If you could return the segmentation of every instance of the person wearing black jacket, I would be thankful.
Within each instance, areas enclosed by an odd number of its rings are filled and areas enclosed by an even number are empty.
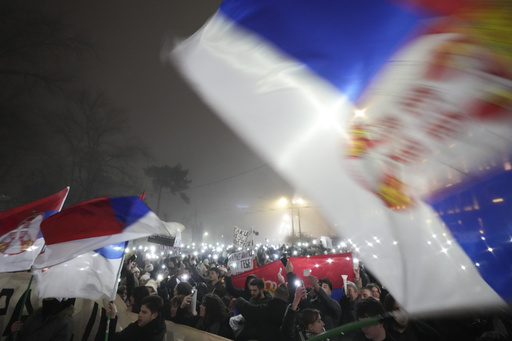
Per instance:
[[[288,293],[286,285],[282,284],[272,293],[272,298],[267,304],[252,304],[241,297],[237,298],[236,303],[236,307],[245,320],[244,327],[240,334],[236,336],[235,340],[247,340],[276,341],[282,340],[280,329],[285,312],[288,305]]]
[[[249,300],[251,297],[251,293],[249,287],[249,283],[254,279],[258,278],[255,274],[251,274],[246,277],[245,283],[245,287],[243,289],[235,288],[232,282],[232,277],[231,279],[232,274],[230,268],[228,268],[225,279],[225,286],[228,293],[235,298],[241,297],[245,299],[245,300]]]
[[[308,276],[308,281],[313,285],[313,289],[308,293],[306,299],[302,301],[300,305],[301,309],[309,308],[319,310],[321,313],[322,319],[325,325],[325,330],[329,330],[338,326],[338,322],[341,316],[341,308],[338,302],[330,297],[332,290],[332,284],[330,280],[323,278],[319,280],[313,275]],[[329,339],[335,341],[339,340],[339,337],[334,336]]]
[[[111,318],[109,328],[108,340],[119,341],[164,341],[166,334],[166,326],[163,314],[163,300],[158,295],[150,295],[143,299],[137,321],[130,324],[120,332],[115,332],[117,323],[116,308],[114,304],[110,302],[107,309],[103,311],[100,325],[95,340],[100,341],[105,340],[105,334],[107,322],[107,315],[109,314]]]

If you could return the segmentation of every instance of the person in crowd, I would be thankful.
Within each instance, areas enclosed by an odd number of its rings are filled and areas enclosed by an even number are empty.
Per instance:
[[[254,278],[249,284],[249,289],[251,296],[250,300],[249,298],[249,303],[256,304],[265,304],[269,302],[272,298],[270,292],[266,291],[264,288],[265,285],[262,279],[258,278]]]
[[[385,323],[382,321],[376,324],[363,327],[353,336],[353,341],[396,341],[394,337],[386,330]],[[385,311],[381,302],[371,297],[363,299],[358,302],[356,309],[356,316],[359,321],[370,318],[384,315]]]
[[[337,326],[341,316],[341,308],[338,302],[330,297],[332,294],[332,283],[329,279],[325,278],[318,279],[313,275],[308,276],[308,280],[312,285],[312,289],[308,292],[307,299],[302,301],[305,308],[309,308],[319,310],[322,316],[322,319],[325,325],[325,329],[329,330]],[[332,340],[338,340],[337,336],[330,339]]]
[[[266,257],[265,251],[263,248],[263,246],[262,246],[258,249],[255,259],[256,257],[256,261],[257,267],[261,267],[261,266],[265,265]]]
[[[74,323],[72,316],[74,311],[74,305],[75,299],[68,299],[46,298],[42,302],[42,307],[27,317],[25,321],[17,321],[12,324],[10,329],[12,333],[8,340],[15,339],[19,341],[31,340],[46,341],[54,340],[63,341],[67,341],[72,340]]]
[[[174,295],[172,296],[180,295],[187,296],[191,294],[193,289],[193,287],[187,282],[179,282],[174,288]]]
[[[139,281],[140,279],[140,270],[137,265],[137,254],[131,254],[124,263],[121,273],[121,277],[122,279],[120,285],[126,285],[127,289],[127,296],[130,296],[133,288],[140,285]]]
[[[296,289],[294,293],[294,298],[291,304],[288,305],[282,324],[281,329],[283,340],[288,341],[301,341],[309,339],[324,332],[324,322],[322,321],[321,314],[318,310],[308,308],[301,310],[299,308],[299,304],[306,296],[306,291],[303,285],[301,283]]]
[[[380,300],[382,291],[380,287],[377,283],[375,283],[371,282],[373,283],[369,283],[365,286],[371,288],[372,294],[372,295],[375,299]]]
[[[339,301],[340,306],[342,310],[342,312],[339,325],[343,325],[355,321],[356,317],[355,316],[355,308],[357,304],[359,295],[358,288],[355,283],[351,282],[352,281],[347,281],[346,286],[346,291]]]
[[[117,318],[116,314],[117,312],[116,306],[110,301],[108,306],[101,319],[101,321],[95,341],[101,341],[105,340],[107,321],[107,316],[110,316],[108,340],[123,341],[161,341],[165,340],[167,330],[163,314],[163,300],[158,295],[151,295],[144,298],[141,303],[141,307],[139,312],[137,321],[130,324],[120,332],[116,332]]]
[[[228,309],[222,301],[219,296],[210,293],[205,295],[200,306],[199,320],[196,325],[196,328],[214,334],[230,339],[234,339],[233,331],[229,325],[229,318]]]
[[[355,269],[353,269],[354,277],[354,282],[356,285],[358,289],[358,290],[367,285],[368,282],[369,284],[369,280],[367,275],[362,268],[361,265],[357,265]]]
[[[174,295],[172,299],[170,301],[170,308],[169,315],[166,316],[166,320],[169,320],[176,323],[180,323],[177,320],[178,310],[180,309],[181,305],[182,304],[185,297],[184,295]]]
[[[366,286],[359,289],[359,295],[358,299],[365,299],[369,297],[373,297],[372,287],[370,286]]]
[[[192,278],[190,267],[185,267],[182,272],[179,278],[181,282],[187,282],[193,287],[197,286],[197,282]]]
[[[272,298],[265,304],[252,304],[240,296],[236,301],[236,307],[239,313],[243,316],[245,321],[243,329],[236,337],[235,340],[259,340],[278,341],[282,339],[280,328],[288,303],[288,291],[285,285],[281,284],[272,294]]]
[[[179,268],[181,263],[178,257],[170,257],[167,261],[167,267],[170,276],[176,276],[178,273]]]
[[[138,286],[133,289],[132,292],[131,297],[130,295],[129,300],[130,306],[129,304],[128,311],[135,313],[139,313],[142,302],[144,298],[150,295],[149,290],[146,286]]]
[[[191,304],[193,299],[193,294],[191,294],[186,296],[182,295],[175,295],[171,301],[170,316],[171,316],[170,320],[176,323],[186,325],[192,327],[196,326],[200,317],[196,310],[192,308]]]
[[[220,276],[221,272],[217,267],[213,267],[209,269],[208,274],[208,278],[203,277],[198,273],[197,269],[193,267],[188,267],[191,271],[191,275],[198,284],[199,289],[199,283],[206,283],[207,289],[207,293],[214,293],[220,297],[227,296],[227,291],[223,282]]]
[[[384,300],[384,309],[388,312],[396,312],[398,313],[391,322],[388,328],[388,332],[398,341],[414,340],[419,341],[440,341],[441,337],[437,331],[424,322],[417,320],[409,320],[399,304],[391,294],[388,294]]]
[[[150,274],[148,273],[144,273],[139,279],[139,286],[143,286],[147,284],[146,283],[152,278],[150,278]]]
[[[145,285],[148,289],[150,294],[153,295],[157,295],[158,293],[158,286],[157,282],[153,279],[149,279],[146,283]]]
[[[124,303],[128,299],[127,288],[125,285],[120,285],[118,288],[117,293]]]
[[[220,271],[220,278],[224,278],[225,277],[228,270],[226,266],[224,265],[219,265],[218,268]]]
[[[249,300],[251,297],[251,292],[249,287],[249,283],[254,279],[258,278],[255,274],[251,274],[247,276],[245,281],[245,285],[243,289],[235,288],[232,282],[232,273],[230,268],[228,268],[225,279],[225,283],[226,289],[229,294],[230,295],[235,298],[241,297],[245,299],[245,300]]]
[[[145,273],[149,273],[151,277],[153,275],[153,271],[155,270],[154,266],[149,259],[145,259],[145,264],[144,269]]]
[[[207,292],[210,293],[214,294],[220,297],[226,296],[227,292],[223,282],[222,284],[222,282],[220,276],[220,271],[218,268],[214,267],[209,270],[209,272],[208,281],[206,282],[207,288]]]

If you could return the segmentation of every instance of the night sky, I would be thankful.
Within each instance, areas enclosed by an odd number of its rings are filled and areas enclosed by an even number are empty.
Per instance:
[[[191,203],[186,205],[179,198],[166,194],[158,215],[164,220],[181,222],[194,234],[209,232],[208,242],[216,241],[231,242],[234,225],[243,228],[253,228],[261,233],[257,241],[263,242],[265,237],[275,243],[287,233],[279,230],[284,216],[291,211],[278,205],[279,198],[286,196],[290,198],[297,193],[260,158],[256,155],[206,107],[168,62],[163,62],[160,55],[164,43],[188,37],[201,27],[208,18],[214,14],[221,2],[217,0],[129,1],[124,0],[108,1],[79,1],[54,1],[48,8],[61,17],[87,41],[93,44],[95,54],[87,59],[81,67],[84,74],[84,81],[105,93],[114,105],[127,111],[134,133],[151,148],[158,166],[166,164],[173,166],[178,163],[190,170],[189,177],[192,181],[187,193],[191,198]],[[302,231],[308,234],[315,230],[315,237],[332,233],[328,223],[321,218],[313,203],[308,202],[307,207],[300,210]],[[148,192],[146,202],[156,210],[156,198],[148,178],[145,188]],[[141,168],[149,165],[141,163]],[[285,222],[285,226],[290,226],[290,222]]]

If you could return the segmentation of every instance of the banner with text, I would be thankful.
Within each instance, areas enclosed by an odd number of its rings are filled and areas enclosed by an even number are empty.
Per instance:
[[[246,248],[253,247],[254,243],[253,242],[253,233],[252,229],[248,230],[244,230],[239,228],[235,226],[234,229],[234,242],[233,242],[235,247],[239,247]]]
[[[239,274],[253,269],[253,253],[252,250],[237,252],[232,254],[228,257],[228,264],[231,269],[233,275]]]

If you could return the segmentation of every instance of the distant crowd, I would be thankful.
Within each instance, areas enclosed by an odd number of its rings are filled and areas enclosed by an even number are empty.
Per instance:
[[[233,285],[231,270],[227,262],[227,257],[219,257],[215,263],[210,257],[184,256],[170,256],[159,261],[144,258],[143,254],[128,254],[122,271],[118,294],[128,306],[129,311],[138,314],[138,320],[116,334],[117,308],[112,302],[102,312],[102,317],[96,340],[164,340],[166,333],[165,319],[234,340],[287,341],[299,341],[306,340],[345,324],[374,317],[380,317],[377,323],[339,334],[329,336],[328,340],[351,341],[403,341],[438,341],[466,340],[471,341],[512,340],[512,315],[507,312],[472,315],[468,314],[424,320],[409,319],[398,303],[365,268],[363,263],[354,270],[354,282],[347,281],[340,301],[331,298],[333,288],[331,279],[308,276],[307,284],[298,280],[293,268],[293,258],[288,258],[284,270],[276,273],[277,288],[272,292],[265,290],[265,282],[253,274],[246,275],[244,288],[238,288]],[[43,326],[53,326],[48,333],[69,330],[69,315],[63,313],[70,305],[69,301],[45,300],[39,316],[35,313],[24,323],[14,323],[10,329],[19,336],[16,340],[29,340]],[[260,248],[255,255],[255,266],[261,266],[276,259]],[[312,252],[324,253],[324,249],[318,248]],[[40,331],[38,341],[45,340]],[[271,255],[283,250],[270,250]],[[58,340],[69,340],[64,337]]]

